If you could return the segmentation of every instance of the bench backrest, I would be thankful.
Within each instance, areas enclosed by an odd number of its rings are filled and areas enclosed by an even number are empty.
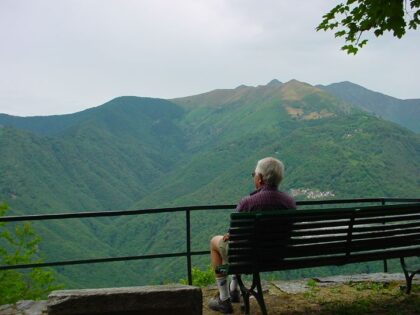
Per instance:
[[[228,273],[251,273],[261,271],[268,271],[303,268],[330,265],[340,265],[355,262],[369,261],[412,256],[420,256],[420,203],[412,204],[313,210],[289,210],[246,213],[231,213],[231,219],[229,249],[229,268]]]

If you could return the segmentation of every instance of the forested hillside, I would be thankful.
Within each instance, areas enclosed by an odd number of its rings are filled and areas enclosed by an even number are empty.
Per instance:
[[[170,100],[130,97],[120,97],[100,106],[73,115],[22,118],[0,115],[0,200],[7,202],[14,214],[115,209],[136,209],[186,205],[235,204],[252,190],[251,172],[257,160],[268,155],[282,159],[286,166],[286,177],[281,189],[294,194],[298,198],[420,197],[420,135],[375,116],[316,87],[293,80],[284,84],[274,80],[267,85],[255,87],[242,86],[229,90],[217,90],[200,95]],[[106,219],[71,220],[34,225],[43,238],[41,250],[47,260],[147,254],[184,250],[185,224],[184,215],[180,213]],[[68,267],[58,269],[62,278],[71,287],[86,287],[131,285],[175,281],[185,276],[185,259],[171,259],[137,262]],[[225,232],[227,212],[200,212],[192,216],[193,245],[195,250],[206,250],[210,235]],[[203,264],[207,258],[196,258],[196,264]]]
[[[403,100],[392,97],[376,92],[371,91],[359,85],[349,82],[342,82],[324,86],[320,85],[318,87],[324,90],[342,100],[362,109],[372,113],[384,119],[390,120],[416,132],[420,134],[420,125],[419,121],[420,113],[420,99],[411,99]]]

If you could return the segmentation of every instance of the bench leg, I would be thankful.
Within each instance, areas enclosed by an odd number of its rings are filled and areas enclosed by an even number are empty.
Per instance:
[[[253,275],[252,284],[250,288],[249,289],[245,287],[241,278],[239,274],[237,277],[244,303],[244,314],[249,315],[250,313],[250,306],[249,299],[252,294],[256,299],[259,305],[263,315],[267,315],[268,314],[266,308],[263,296],[263,293],[259,273],[254,273]]]
[[[250,294],[248,290],[245,286],[243,282],[242,283],[241,275],[236,275],[240,289],[243,300],[244,312],[245,315],[249,315],[250,313],[250,306],[249,302]]]
[[[412,281],[416,273],[420,272],[420,269],[410,273],[410,272],[407,267],[404,260],[404,257],[402,257],[401,256],[400,261],[406,280],[406,294],[410,294],[412,285]]]
[[[255,296],[257,300],[263,315],[267,315],[267,312],[263,296],[263,292],[260,279],[259,273],[255,273],[253,277],[255,279],[256,277],[257,292],[260,293],[253,296]]]

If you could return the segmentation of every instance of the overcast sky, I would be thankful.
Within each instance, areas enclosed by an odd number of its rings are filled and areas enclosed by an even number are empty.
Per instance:
[[[170,98],[198,94],[218,88],[234,88],[240,84],[253,85],[265,84],[275,78],[283,82],[295,79],[312,84],[327,84],[344,81],[350,81],[385,94],[400,98],[420,98],[420,31],[410,31],[401,41],[389,36],[371,41],[354,57],[339,50],[344,43],[329,33],[314,31],[323,16],[336,2],[328,0],[148,0],[0,0],[0,112],[21,116],[71,113],[99,105],[117,96],[128,95]]]

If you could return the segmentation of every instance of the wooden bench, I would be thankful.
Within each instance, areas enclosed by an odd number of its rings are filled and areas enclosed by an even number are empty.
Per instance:
[[[256,299],[263,314],[268,314],[264,302],[259,273],[263,272],[346,264],[351,263],[399,258],[406,278],[406,292],[410,294],[412,278],[420,270],[410,269],[405,264],[404,257],[420,256],[420,203],[411,204],[310,210],[289,210],[231,214],[229,249],[228,255],[229,264],[218,266],[217,271],[223,274],[237,274],[244,303],[245,314],[249,314],[249,298],[252,294]],[[241,274],[252,274],[252,283],[249,289],[245,287],[240,277]]]

